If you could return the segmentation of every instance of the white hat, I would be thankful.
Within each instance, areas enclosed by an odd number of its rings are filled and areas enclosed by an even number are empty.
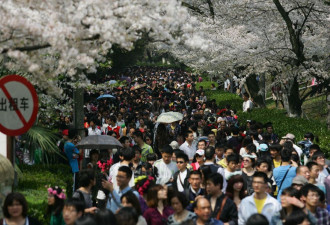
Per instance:
[[[206,153],[205,152],[203,149],[199,149],[196,151],[196,155],[197,154],[201,156],[202,156]]]

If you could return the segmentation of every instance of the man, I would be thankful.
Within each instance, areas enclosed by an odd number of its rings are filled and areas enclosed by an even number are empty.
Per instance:
[[[272,143],[277,143],[279,140],[278,135],[273,132],[273,126],[271,122],[269,122],[265,124],[266,132],[268,135],[269,133]]]
[[[234,150],[230,147],[224,147],[224,154],[223,159],[220,160],[217,164],[224,168],[227,168],[228,163],[226,158],[228,158],[226,157],[232,154],[234,154]]]
[[[323,225],[327,225],[330,224],[330,215],[328,211],[318,206],[320,202],[319,188],[312,184],[307,184],[301,188],[301,200],[305,203],[307,210],[308,210],[317,218],[318,222],[317,224]]]
[[[132,190],[138,199],[139,195],[136,191],[133,191],[129,185],[129,183],[132,177],[132,170],[127,166],[123,166],[119,167],[118,172],[116,176],[116,180],[118,185],[118,189],[114,189],[113,184],[105,180],[102,180],[102,187],[110,191],[110,205],[107,206],[108,210],[109,208],[114,214],[120,207],[121,209],[121,201],[120,199],[122,195]]]
[[[306,166],[300,165],[302,166],[298,166],[296,170],[296,175],[298,176],[302,176],[306,178],[308,181],[310,178],[310,171],[308,167]]]
[[[320,168],[318,164],[315,162],[308,162],[306,166],[309,168],[310,172],[310,177],[308,181],[310,183],[318,187],[319,188],[325,193],[326,191],[324,183],[320,183],[318,180],[320,172]]]
[[[236,169],[238,165],[239,161],[238,155],[233,153],[233,154],[227,156],[226,161],[227,159],[227,166],[224,170],[224,180],[229,180],[230,177],[234,175],[241,175],[242,173],[242,171],[241,170],[237,171]]]
[[[135,142],[141,149],[141,160],[142,162],[146,162],[146,156],[151,153],[153,153],[153,150],[151,146],[145,143],[143,139],[143,135],[141,131],[136,131],[133,133],[133,137]]]
[[[217,164],[221,161],[224,157],[225,146],[224,145],[220,143],[216,143],[215,146],[215,160]]]
[[[84,215],[84,211],[85,205],[84,207],[84,202],[74,198],[66,201],[63,208],[63,219],[66,225],[74,225],[76,220],[80,218]]]
[[[167,145],[161,149],[162,159],[157,160],[154,164],[154,165],[158,170],[158,175],[157,184],[159,184],[163,185],[173,181],[173,177],[174,173],[178,171],[178,169],[176,165],[176,163],[171,160],[173,152],[173,150],[171,146]]]
[[[204,139],[202,139],[198,141],[197,145],[197,149],[200,149],[205,150],[207,146],[207,141]]]
[[[282,141],[281,139],[280,143],[282,146],[285,141],[288,141],[292,142],[293,147],[296,152],[298,153],[299,157],[300,157],[303,152],[301,148],[296,145],[295,144],[295,135],[294,135],[290,133],[286,134],[286,136],[282,137]]]
[[[304,177],[300,175],[297,175],[294,179],[293,177],[292,184],[291,186],[297,190],[300,191],[303,186],[308,183],[308,180]]]
[[[283,149],[281,152],[282,165],[278,167],[273,170],[273,175],[278,188],[278,193],[277,198],[280,202],[280,197],[283,190],[288,187],[291,186],[292,180],[296,175],[296,168],[291,165],[290,166],[291,157],[291,153],[292,151],[288,149]]]
[[[197,216],[194,222],[194,224],[199,225],[223,225],[223,223],[222,222],[211,217],[211,207],[210,203],[206,198],[202,197],[197,199],[194,207],[194,211]]]
[[[190,174],[190,172],[187,168],[187,165],[189,162],[188,156],[184,153],[183,152],[179,152],[176,156],[176,160],[178,171],[174,173],[173,177],[173,181],[172,183],[173,189],[179,191],[177,192],[182,192],[189,187],[188,179]]]
[[[78,183],[77,181],[79,169],[78,165],[79,151],[72,142],[72,141],[76,134],[76,131],[71,129],[68,132],[67,140],[65,144],[64,145],[64,151],[68,159],[73,175],[73,193],[78,187]]]
[[[280,155],[282,147],[282,146],[278,144],[273,144],[269,146],[270,153],[272,160],[273,164],[273,168],[276,168],[280,166],[282,162],[281,159],[281,153]]]
[[[195,170],[195,171],[190,172],[189,180],[188,180],[190,185],[189,188],[184,190],[184,193],[186,197],[189,201],[189,204],[187,208],[186,209],[190,211],[193,211],[193,204],[195,203],[195,199],[199,196],[201,196],[205,195],[205,189],[201,188],[202,180],[202,175],[200,171],[199,170]]]
[[[192,131],[187,131],[185,135],[185,142],[178,148],[181,150],[188,156],[190,162],[192,162],[193,159],[197,149],[196,150],[196,146],[193,144],[194,140],[194,136]]]
[[[256,213],[264,214],[268,220],[270,222],[273,215],[278,212],[281,208],[280,204],[277,200],[266,193],[268,177],[265,173],[257,171],[253,176],[252,185],[254,190],[254,194],[245,198],[241,201],[239,210],[238,215],[238,225],[244,225],[250,216]]]
[[[216,145],[216,139],[215,134],[212,130],[208,135],[209,145],[207,146],[212,147],[214,147],[215,149]]]
[[[91,119],[90,122],[90,127],[88,129],[88,136],[93,135],[101,135],[101,131],[97,125],[96,127],[96,119]]]
[[[206,182],[206,190],[209,195],[207,197],[211,204],[211,217],[216,218],[214,219],[221,220],[226,225],[233,225],[237,224],[238,219],[237,208],[234,202],[223,193],[222,190],[223,176],[217,173],[214,173],[209,176]]]
[[[109,131],[112,131],[116,133],[116,138],[118,139],[122,136],[122,132],[121,127],[117,124],[117,120],[116,116],[112,115],[113,116],[110,116],[108,121],[109,123],[108,122],[109,127],[108,125],[106,132],[107,135]]]
[[[241,147],[241,142],[242,142],[238,136],[239,134],[239,129],[236,127],[232,127],[231,130],[232,135],[230,139],[228,139],[227,145],[232,147],[236,153],[239,153],[239,151]]]
[[[249,94],[248,93],[244,93],[243,96],[243,102],[244,100],[243,105],[243,112],[247,112],[251,111],[253,107],[253,103],[252,102],[249,98]]]

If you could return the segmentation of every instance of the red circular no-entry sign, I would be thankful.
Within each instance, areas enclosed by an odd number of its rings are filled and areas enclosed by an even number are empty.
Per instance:
[[[25,78],[21,76],[17,75],[9,75],[0,79],[0,131],[7,135],[14,136],[20,135],[26,132],[33,124],[37,116],[38,110],[38,97],[36,92],[32,84]]]

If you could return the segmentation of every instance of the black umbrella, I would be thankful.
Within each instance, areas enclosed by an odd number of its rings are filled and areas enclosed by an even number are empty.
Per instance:
[[[78,143],[76,147],[78,148],[89,149],[108,149],[120,147],[123,147],[121,143],[115,138],[111,136],[105,135],[91,135],[84,138]]]

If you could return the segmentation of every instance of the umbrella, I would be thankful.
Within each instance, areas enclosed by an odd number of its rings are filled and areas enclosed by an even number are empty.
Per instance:
[[[104,98],[116,98],[112,95],[108,94],[103,94],[105,95],[101,95],[97,98],[98,100]]]
[[[179,121],[183,119],[183,114],[178,112],[174,112],[170,111],[171,112],[167,112],[160,114],[157,120],[157,122],[162,123],[171,123],[177,121]]]
[[[78,143],[76,147],[78,148],[89,149],[107,149],[119,147],[122,147],[121,143],[115,138],[111,136],[105,135],[91,135],[86,137],[85,137]]]
[[[132,87],[131,88],[130,90],[135,90],[139,89],[143,87],[146,87],[146,84],[138,84]]]

